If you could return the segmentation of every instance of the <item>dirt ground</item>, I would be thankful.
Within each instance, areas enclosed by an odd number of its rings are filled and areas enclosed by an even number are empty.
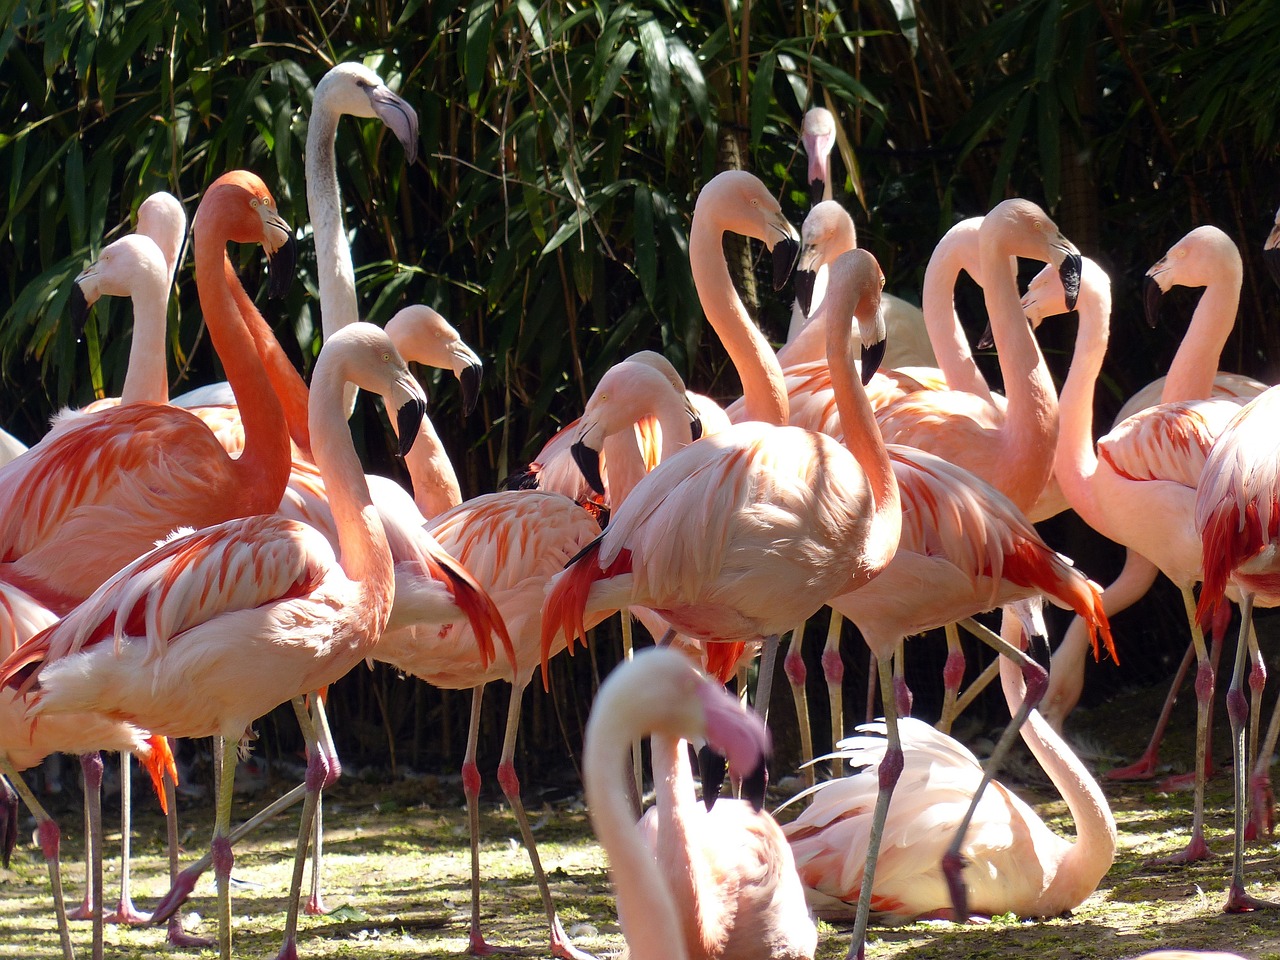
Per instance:
[[[1070,917],[1030,923],[1004,918],[973,924],[919,923],[893,929],[873,927],[867,955],[873,958],[1011,957],[1066,958],[1129,958],[1158,947],[1227,950],[1252,958],[1280,957],[1280,909],[1230,917],[1220,912],[1231,861],[1230,747],[1220,722],[1216,747],[1219,770],[1210,786],[1208,835],[1215,859],[1187,867],[1150,867],[1145,861],[1180,850],[1189,824],[1190,794],[1163,793],[1151,784],[1105,785],[1121,834],[1117,861],[1098,890]],[[324,890],[331,914],[301,919],[300,957],[447,958],[466,951],[469,861],[464,807],[456,775],[381,783],[345,778],[328,798]],[[593,839],[579,795],[552,801],[531,785],[529,803],[544,864],[550,873],[561,916],[579,946],[598,955],[616,954],[622,947],[603,854]],[[483,817],[484,931],[491,943],[517,948],[521,956],[546,956],[546,927],[516,826],[494,785],[487,783]],[[237,846],[234,874],[235,955],[275,956],[283,923],[296,813],[289,811]],[[10,870],[0,870],[0,957],[60,958],[43,860],[31,842],[30,821],[26,821]],[[1153,687],[1073,715],[1068,733],[1100,770],[1137,755],[1164,693]],[[143,909],[166,889],[162,822],[150,796],[138,800],[133,881],[135,901]],[[1280,845],[1271,840],[1250,845],[1247,868],[1250,893],[1280,901]],[[110,958],[150,958],[164,950],[162,929],[108,927],[106,955]],[[1071,833],[1065,806],[1040,777],[1020,782],[1017,764],[1004,781],[1017,787],[1058,830]],[[1177,705],[1171,738],[1163,754],[1171,771],[1189,770],[1194,704],[1188,692]],[[74,903],[82,887],[79,815],[74,805],[61,810],[68,896]],[[204,851],[213,816],[209,803],[183,801],[184,844],[188,861]],[[204,878],[191,901],[190,929],[213,935],[213,879]],[[818,957],[842,958],[848,947],[848,926],[822,924]],[[107,901],[112,904],[118,887],[118,824],[108,827]],[[238,817],[290,786],[281,779],[238,801]],[[72,932],[78,954],[89,955],[89,926],[76,922]]]

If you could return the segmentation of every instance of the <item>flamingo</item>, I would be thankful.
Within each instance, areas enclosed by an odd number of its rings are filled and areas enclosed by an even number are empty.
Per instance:
[[[833,366],[842,418],[848,425],[847,448],[823,434],[753,422],[742,423],[676,451],[642,479],[614,514],[607,530],[555,580],[547,598],[542,633],[544,685],[547,679],[546,655],[561,632],[574,640],[584,632],[584,616],[636,605],[652,608],[679,632],[698,640],[750,642],[768,637],[810,615],[832,595],[862,586],[880,573],[895,551],[902,520],[897,486],[864,393],[849,368]],[[833,264],[828,300],[858,318],[865,343],[874,343],[881,275],[871,255],[855,249]],[[829,326],[832,356],[847,356],[851,335],[843,323]],[[781,393],[776,384],[759,382],[774,397]]]
[[[288,440],[283,431],[283,417],[241,320],[231,284],[239,287],[225,252],[226,241],[262,243],[270,255],[288,249],[292,236],[261,179],[243,170],[222,175],[207,191],[195,224],[197,281],[206,323],[245,413],[246,440],[243,454],[231,459],[200,419],[175,407],[143,403],[124,406],[65,424],[0,472],[0,575],[58,613],[70,609],[126,563],[145,552],[174,527],[185,522],[205,525],[238,515],[271,512],[278,503],[288,474]],[[64,563],[67,555],[78,556],[77,564]],[[80,549],[90,539],[94,549]]]
[[[1072,842],[1054,833],[1026,803],[999,782],[990,782],[974,814],[961,851],[966,863],[967,902],[971,910],[990,916],[1012,913],[1022,917],[1057,916],[1078,906],[1096,887],[1113,862],[1117,837],[1115,821],[1099,786],[1073,752],[1034,709],[1020,729],[1022,737],[1067,804],[1076,823],[1077,838]],[[902,799],[890,806],[871,899],[872,909],[905,920],[951,916],[952,899],[944,876],[937,866],[984,779],[982,766],[964,745],[919,720],[905,716],[899,720],[904,756],[899,785]],[[886,721],[858,726],[860,735],[840,743],[838,751],[857,773],[823,783],[809,791],[815,801],[784,828],[812,905],[823,919],[849,917],[860,893],[880,770],[887,756]],[[1000,672],[1011,713],[1017,713],[1027,690],[1011,659],[1001,657]],[[1006,628],[1020,629],[1018,618],[1005,615]]]
[[[1145,557],[1174,582],[1182,594],[1199,663],[1197,678],[1197,751],[1193,828],[1188,848],[1174,858],[1186,862],[1210,855],[1203,836],[1204,763],[1213,671],[1200,627],[1193,614],[1195,604],[1192,588],[1201,576],[1200,543],[1193,526],[1195,491],[1209,448],[1240,406],[1230,400],[1191,400],[1160,404],[1134,415],[1094,444],[1092,426],[1093,392],[1107,346],[1110,322],[1110,285],[1105,271],[1087,258],[1083,266],[1078,309],[1080,321],[1070,369],[1061,394],[1062,423],[1053,469],[1073,510],[1096,531]],[[1059,283],[1044,271],[1032,283],[1023,304],[1029,315],[1065,312]]]
[[[1167,376],[1151,382],[1126,402],[1113,422],[1115,428],[1131,415],[1160,402],[1211,398],[1231,398],[1242,404],[1267,388],[1257,380],[1217,369],[1220,354],[1236,321],[1244,266],[1236,244],[1222,230],[1208,225],[1195,228],[1173,245],[1146,274],[1147,321],[1153,325],[1157,322],[1160,296],[1174,286],[1205,287],[1204,292],[1195,309]],[[1073,621],[1054,656],[1045,710],[1046,718],[1058,727],[1078,701],[1083,684],[1083,647],[1081,631]],[[1125,565],[1115,583],[1103,593],[1109,615],[1126,608],[1146,593],[1156,576],[1156,566],[1132,551],[1126,551]],[[1158,737],[1154,734],[1150,745],[1136,764],[1109,772],[1110,779],[1141,779],[1154,775],[1157,757]]]
[[[370,324],[353,324],[329,339],[314,367],[311,402],[311,435],[339,532],[341,560],[318,530],[277,516],[250,516],[175,536],[121,570],[73,612],[17,649],[0,667],[0,682],[28,695],[32,717],[87,710],[115,716],[164,736],[225,738],[213,847],[218,884],[220,956],[231,956],[229,879],[232,857],[228,837],[233,775],[240,740],[252,722],[279,704],[331,683],[370,654],[390,615],[394,582],[392,559],[344,420],[343,389],[348,381],[381,394],[398,413],[405,437],[412,437],[425,408],[425,397],[384,332]],[[300,837],[306,838],[317,789],[327,774],[313,732],[309,733],[308,799]],[[290,903],[281,958],[296,958],[296,900]],[[197,217],[197,265],[203,254]]]
[[[637,960],[795,960],[814,956],[818,934],[806,907],[792,858],[778,825],[760,809],[762,797],[749,802],[719,800],[710,811],[701,811],[693,800],[692,781],[681,738],[700,738],[726,754],[734,771],[748,777],[763,765],[770,741],[764,723],[675,650],[652,648],[619,665],[600,686],[585,731],[583,765],[584,789],[593,826],[609,857],[621,925],[631,956]],[[652,732],[658,797],[648,846],[636,825],[619,772],[619,760],[634,738]]]
[[[1227,703],[1232,732],[1235,799],[1235,833],[1232,876],[1224,911],[1242,912],[1273,906],[1244,892],[1245,807],[1249,788],[1248,756],[1245,749],[1246,702],[1241,687],[1254,606],[1280,606],[1280,567],[1276,559],[1276,544],[1280,536],[1280,449],[1274,437],[1275,418],[1280,408],[1280,388],[1271,387],[1240,409],[1216,440],[1202,470],[1195,500],[1195,527],[1202,545],[1203,583],[1196,613],[1202,625],[1225,600],[1229,584],[1239,592],[1241,625]],[[1270,756],[1275,740],[1269,735],[1265,748],[1267,760],[1259,759],[1254,781],[1261,795],[1259,806],[1270,806],[1268,785]]]

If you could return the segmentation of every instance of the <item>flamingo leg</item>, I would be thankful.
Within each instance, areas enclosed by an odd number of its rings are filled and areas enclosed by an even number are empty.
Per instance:
[[[638,738],[632,741],[631,752],[632,778],[628,785],[628,791],[637,820],[642,812],[643,782],[642,741]],[[633,626],[629,610],[625,609],[620,612],[621,636],[624,660],[628,661],[633,658],[634,652]]]
[[[942,869],[951,895],[953,918],[956,922],[966,922],[968,917],[967,894],[962,875],[964,863],[961,852],[967,831],[987,784],[993,779],[1027,717],[1043,697],[1048,683],[1048,671],[1032,659],[1019,647],[1009,642],[1004,635],[1023,637],[1021,622],[1006,609],[999,644],[993,644],[1001,655],[1009,656],[1020,664],[1026,683],[1026,694],[1022,703],[1001,735],[983,767],[983,775],[957,830],[950,846],[943,857]]]
[[[862,960],[865,956],[865,939],[869,918],[876,866],[891,796],[903,769],[904,759],[898,727],[897,704],[890,658],[875,658],[885,713],[887,747],[878,768],[878,790],[871,828],[848,958]]]
[[[913,695],[905,679],[904,671],[905,657],[905,640],[899,640],[893,655],[893,669],[894,689],[897,711],[899,716],[910,716],[913,706]]]
[[[763,719],[767,721],[770,705],[774,674],[776,670],[777,655],[780,639],[778,635],[774,634],[763,639],[759,664],[756,694],[754,705],[755,709]]]
[[[102,850],[103,841],[101,791],[103,775],[103,761],[100,753],[94,752],[80,756],[86,789],[85,804],[91,826],[93,856],[92,861],[91,887],[94,892],[94,907],[92,915],[92,957],[96,960],[102,960],[104,949],[104,922],[102,904],[103,879]],[[86,845],[90,846],[90,838],[86,838]]]
[[[523,692],[527,682],[517,678],[512,685],[501,757],[498,769],[498,780],[517,820],[549,923],[552,955],[567,960],[596,960],[593,956],[575,947],[564,930],[556,913],[549,885],[536,846],[536,841],[521,798],[519,779],[515,771],[513,760],[518,732]]]
[[[843,738],[844,728],[843,688],[844,665],[840,652],[843,615],[831,609],[827,635],[821,661],[828,691],[830,710],[831,748],[835,750],[835,745]],[[841,775],[840,759],[832,759],[831,773],[833,777]]]
[[[94,853],[92,841],[93,827],[88,801],[89,789],[83,767],[81,772],[84,801],[82,807],[85,843],[84,858],[85,877],[83,898],[79,904],[68,909],[67,916],[69,920],[78,921],[91,920],[94,914],[98,892],[93,885],[93,875],[92,860]]]
[[[1268,725],[1267,732],[1253,767],[1251,779],[1251,821],[1252,833],[1256,838],[1269,837],[1274,833],[1273,799],[1270,771],[1271,759],[1276,748],[1277,739],[1280,739],[1280,698],[1277,698]]]
[[[1244,662],[1248,654],[1248,641],[1252,618],[1253,594],[1242,590],[1240,603],[1241,623],[1231,681],[1227,697],[1228,714],[1232,730],[1234,795],[1235,799],[1235,828],[1232,875],[1224,912],[1231,913],[1249,912],[1278,905],[1249,896],[1244,885],[1245,801],[1248,789],[1245,724],[1247,711],[1243,690],[1244,678]]]
[[[784,659],[784,669],[791,688],[795,705],[802,758],[806,761],[812,759],[814,755],[806,688],[807,671],[802,654],[803,642],[807,621],[801,623],[792,631]],[[816,772],[812,765],[805,765],[803,769],[807,787],[815,786]]]
[[[105,917],[106,922],[128,925],[140,925],[150,922],[150,914],[138,910],[132,900],[130,887],[131,835],[131,755],[127,752],[121,752],[120,757],[121,846],[120,895],[116,909]]]
[[[303,911],[310,916],[326,915],[330,911],[323,901],[321,890],[323,831],[323,789],[317,794],[313,834],[313,854],[310,893]],[[330,786],[340,774],[341,768],[335,749],[323,699],[316,694],[312,714],[319,748],[328,764],[328,773],[324,786]]]
[[[1159,746],[1164,736],[1180,688],[1196,656],[1195,643],[1189,643],[1170,687],[1148,745],[1139,759],[1129,766],[1112,769],[1105,774],[1105,779],[1112,781],[1129,781],[1150,779],[1155,775],[1158,758]]]
[[[960,642],[958,627],[954,624],[949,624],[944,627],[948,652],[943,670],[944,696],[940,719],[936,725],[937,729],[944,733],[950,733],[955,718],[959,712],[957,705],[959,691],[965,671],[965,657]]]
[[[972,684],[961,693],[957,699],[955,707],[955,716],[959,716],[998,675],[999,669],[999,658],[994,658]]]
[[[874,720],[878,679],[877,659],[875,653],[868,651],[868,668],[866,697],[865,722],[869,723]]]
[[[172,885],[177,883],[179,872],[179,842],[176,809],[176,786],[169,772],[165,771],[163,782],[167,807],[166,822],[170,879]],[[199,948],[212,946],[212,940],[187,934],[184,929],[181,914],[180,903],[168,919],[166,935],[166,942],[174,947],[185,948]]]
[[[60,841],[60,832],[57,825],[18,773],[5,753],[0,753],[0,773],[7,779],[37,820],[37,832],[42,852],[48,865],[61,946],[64,960],[74,960],[66,908],[62,886],[59,855]]]
[[[462,772],[463,785],[467,806],[471,853],[471,918],[469,928],[469,952],[476,956],[485,956],[510,951],[488,944],[483,937],[480,922],[479,795],[481,782],[476,759],[479,725],[484,685],[482,684],[473,689],[467,741]]]
[[[1261,721],[1262,694],[1267,674],[1266,666],[1259,647],[1256,634],[1251,624],[1248,637],[1248,648],[1251,664],[1248,681],[1250,689],[1250,714],[1248,726],[1248,749],[1245,763],[1247,771],[1252,771],[1256,764]],[[1252,812],[1252,792],[1247,790],[1244,800],[1246,807],[1246,840],[1257,839]]]
[[[1183,587],[1181,591],[1199,665],[1195,682],[1197,702],[1197,726],[1192,835],[1185,850],[1166,858],[1159,858],[1155,863],[1186,863],[1208,858],[1211,854],[1203,834],[1205,781],[1207,777],[1206,754],[1210,729],[1210,714],[1215,678],[1215,658],[1211,658],[1205,647],[1204,637],[1195,614],[1195,599],[1189,587]]]
[[[230,838],[230,815],[233,799],[235,770],[238,759],[238,740],[223,737],[220,760],[216,770],[217,792],[214,833],[211,843],[211,855],[217,885],[219,957],[223,960],[231,960],[231,948],[232,944],[230,878],[234,858]]]

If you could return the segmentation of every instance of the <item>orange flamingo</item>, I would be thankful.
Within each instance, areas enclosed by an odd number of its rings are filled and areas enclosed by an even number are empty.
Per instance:
[[[391,556],[344,420],[343,389],[348,381],[384,396],[399,416],[405,437],[413,436],[426,399],[384,332],[370,324],[353,324],[329,339],[315,365],[311,403],[311,436],[339,531],[341,562],[324,536],[304,524],[274,516],[250,516],[173,537],[119,572],[78,608],[15,651],[0,667],[0,683],[28,693],[34,717],[85,709],[118,717],[165,736],[225,738],[213,847],[219,894],[219,947],[223,960],[231,956],[229,878],[232,856],[227,839],[234,771],[240,739],[253,721],[281,703],[331,683],[370,654],[391,613],[394,576]],[[308,798],[300,837],[307,836],[316,793],[327,772],[313,732],[309,732]],[[296,957],[297,900],[290,903],[281,957]]]
[[[1280,570],[1276,546],[1280,538],[1280,446],[1275,435],[1276,416],[1280,411],[1280,388],[1272,387],[1242,407],[1216,440],[1201,474],[1195,500],[1195,527],[1202,544],[1203,583],[1196,613],[1202,625],[1225,600],[1229,584],[1239,592],[1241,624],[1227,703],[1232,732],[1235,799],[1235,833],[1232,876],[1224,911],[1238,913],[1276,905],[1247,895],[1244,886],[1245,809],[1249,790],[1248,756],[1245,748],[1246,706],[1242,690],[1244,666],[1254,606],[1280,606]],[[1263,761],[1260,755],[1254,777],[1259,812],[1265,807],[1264,821],[1270,819],[1269,765],[1275,739],[1269,734]]]
[[[240,288],[224,249],[227,241],[262,243],[269,253],[291,249],[292,236],[260,178],[240,170],[221,176],[207,191],[196,221],[196,268],[201,304],[212,338],[245,414],[246,440],[243,454],[231,459],[200,419],[175,407],[145,403],[133,404],[70,422],[0,472],[0,575],[59,613],[86,597],[109,576],[181,524],[206,525],[236,516],[273,511],[288,477],[289,455],[282,411],[258,361],[232,291]],[[74,565],[64,563],[72,553],[81,559]],[[240,308],[253,309],[246,295]]]
[[[748,777],[763,765],[770,740],[763,722],[675,650],[647,649],[617,667],[601,685],[588,720],[583,757],[584,788],[593,826],[608,854],[620,920],[631,958],[644,960],[812,960],[818,933],[808,913],[791,854],[775,821],[760,809],[762,796],[749,802],[719,800],[708,812],[696,806],[683,738],[700,738],[726,754],[734,772]],[[619,759],[637,737],[653,733],[657,805],[648,827],[648,846],[635,822],[622,780],[617,776]]]
[[[1051,830],[1029,806],[996,780],[988,783],[967,830],[961,854],[970,866],[965,879],[968,909],[989,916],[1011,913],[1024,917],[1057,916],[1075,908],[1092,893],[1114,860],[1117,826],[1100,787],[1068,746],[1034,709],[1019,730],[1025,742],[1065,800],[1076,823],[1077,839],[1070,842]],[[907,921],[923,916],[955,918],[946,878],[937,867],[976,793],[983,789],[984,769],[964,745],[917,719],[900,718],[904,756],[898,799],[889,808],[871,900],[872,910]],[[858,726],[861,735],[842,742],[838,751],[857,773],[825,782],[799,796],[813,795],[813,804],[784,827],[812,905],[824,920],[849,916],[860,895],[880,770],[888,755],[885,721]],[[1026,695],[1025,682],[1011,659],[1000,658],[1000,672],[1011,713],[1016,714]],[[1016,644],[1019,619],[1005,615],[1005,639]]]

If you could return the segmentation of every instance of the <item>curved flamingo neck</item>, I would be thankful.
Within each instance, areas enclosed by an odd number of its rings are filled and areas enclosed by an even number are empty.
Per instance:
[[[981,218],[970,218],[952,227],[937,244],[927,264],[922,292],[922,311],[927,332],[939,366],[950,389],[972,393],[991,403],[991,391],[975,361],[955,308],[955,286],[961,271],[966,271],[976,280],[980,280],[978,234]]]
[[[648,395],[647,409],[637,411],[637,419],[621,431],[609,434],[602,445],[608,470],[607,483],[611,509],[617,510],[641,479],[656,465],[669,457],[692,440],[687,412],[683,399],[672,390],[659,389]],[[661,439],[657,450],[643,451],[641,439],[644,435],[652,436],[655,424]]]
[[[1060,396],[1059,434],[1053,461],[1054,474],[1070,506],[1088,523],[1096,529],[1101,521],[1091,481],[1099,467],[1093,437],[1093,409],[1095,388],[1107,348],[1111,307],[1110,284],[1105,272],[1088,258],[1084,258],[1077,307],[1079,322],[1072,359]]]
[[[1229,252],[1222,257],[1213,280],[1205,288],[1193,313],[1192,319],[1172,362],[1161,393],[1161,402],[1209,398],[1212,393],[1222,350],[1234,326],[1239,306],[1242,278],[1242,263],[1236,246],[1231,242]]]
[[[1068,895],[1071,903],[1077,903],[1092,891],[1113,862],[1117,838],[1116,823],[1105,797],[1096,781],[1074,753],[1037,710],[1032,710],[1020,731],[1023,740],[1068,806],[1076,827],[1077,838],[1058,865],[1049,889]],[[1004,694],[1011,713],[1016,713],[1026,695],[1025,683],[1020,670],[1009,657],[1001,656],[999,669]],[[1013,630],[1004,639],[1017,643],[1018,619],[1006,614],[1002,629],[1003,635],[1012,623]]]
[[[999,488],[1023,511],[1031,510],[1049,480],[1058,430],[1059,398],[1037,342],[1022,311],[1017,285],[1008,265],[1015,255],[1001,221],[986,217],[979,235],[979,260],[984,282],[984,296],[1001,371],[1007,404],[1004,426],[1000,432],[1005,466]]]
[[[717,192],[710,183],[699,196],[690,230],[690,260],[694,282],[705,316],[724,346],[741,380],[746,419],[782,425],[788,422],[789,409],[784,377],[777,357],[767,340],[750,317],[733,283],[723,252],[724,221],[716,212]]]
[[[141,402],[167,403],[169,398],[167,364],[167,305],[170,282],[166,264],[148,260],[143,262],[134,279],[131,295],[134,317],[134,325],[127,368],[120,400],[121,404]]]
[[[631,814],[619,760],[631,747],[631,732],[614,712],[605,713],[599,696],[589,723],[583,758],[583,778],[585,795],[596,835],[608,853],[619,918],[632,960],[690,960],[683,939],[672,935],[681,923],[673,894],[638,831]]]
[[[323,336],[327,339],[337,330],[358,320],[358,307],[353,264],[345,232],[335,157],[335,139],[340,115],[331,105],[327,87],[322,84],[318,88],[308,125],[305,164],[305,175],[308,210],[311,219],[315,246]]]
[[[283,410],[269,382],[246,324],[253,316],[262,321],[240,285],[226,252],[227,234],[207,225],[217,220],[213,215],[197,222],[194,233],[194,256],[198,297],[213,346],[220,359],[241,414],[245,437],[243,451],[235,461],[237,472],[243,475],[247,514],[272,512],[277,508],[289,476],[291,458]],[[240,297],[247,306],[247,313],[237,307]]]
[[[429,418],[424,416],[412,447],[403,459],[412,483],[414,499],[419,511],[429,520],[463,502],[456,472],[440,438]]]
[[[371,602],[384,604],[389,613],[394,579],[393,565],[383,525],[373,504],[363,470],[347,427],[343,395],[347,380],[339,363],[329,363],[322,355],[314,370],[309,412],[310,429],[315,463],[323,478],[339,541],[341,566],[350,579],[361,581]]]
[[[901,504],[898,486],[885,445],[865,390],[853,373],[854,367],[852,328],[848,323],[832,323],[827,326],[828,363],[831,386],[843,430],[846,445],[865,473],[876,507],[871,537],[864,552],[868,570],[877,572],[887,564],[896,550],[901,530]],[[879,307],[879,288],[870,289],[865,277],[860,277],[864,285],[859,289],[849,268],[853,251],[832,267],[831,283],[827,296],[828,305],[834,316],[857,316],[861,319],[872,319]]]

